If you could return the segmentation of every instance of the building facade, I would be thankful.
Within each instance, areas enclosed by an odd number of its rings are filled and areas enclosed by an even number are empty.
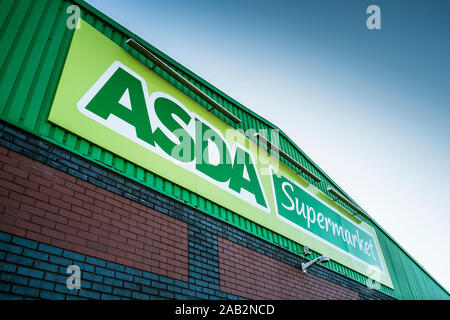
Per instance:
[[[82,1],[26,1],[1,0],[0,5],[0,228],[0,299],[288,299],[449,299],[448,292],[438,283],[278,128],[240,104],[143,40]],[[316,263],[303,272],[301,265],[323,256],[330,260]],[[187,141],[187,148],[177,155],[171,151]],[[197,161],[206,149],[208,154],[204,163]],[[241,139],[239,143],[227,136],[229,132]],[[217,151],[217,163],[210,148]],[[80,21],[71,22],[80,13]],[[271,173],[262,173],[266,166]]]

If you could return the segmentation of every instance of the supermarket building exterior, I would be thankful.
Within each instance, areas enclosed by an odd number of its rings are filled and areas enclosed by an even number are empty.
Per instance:
[[[449,293],[279,129],[81,0],[33,1],[1,0],[0,5],[0,217],[0,299],[42,298],[47,299],[387,299],[449,299]],[[70,28],[68,22],[79,9],[81,15],[75,28]],[[317,262],[306,268],[308,261]]]

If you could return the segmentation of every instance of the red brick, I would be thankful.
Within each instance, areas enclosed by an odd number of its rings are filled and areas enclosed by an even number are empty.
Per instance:
[[[127,244],[136,248],[143,249],[144,245],[142,242],[136,241],[131,239],[127,239]]]
[[[29,180],[30,179],[24,179],[20,177],[16,177],[14,180],[14,182],[26,188],[27,189],[38,190],[39,186],[38,184],[34,182]]]
[[[81,222],[86,223],[90,225],[90,228],[95,227],[97,228],[101,226],[101,223],[97,220],[94,218],[96,217],[92,218],[84,216],[80,216],[81,220]]]
[[[27,212],[33,215],[34,216],[38,216],[42,217],[45,215],[45,211],[42,209],[35,207],[37,206],[32,206],[25,204],[22,203],[20,206],[20,210]]]
[[[143,257],[145,257],[151,259],[152,257],[152,252],[144,250],[137,248],[135,249],[135,253]]]
[[[85,202],[83,202],[82,210],[83,209],[85,209],[90,212],[100,214],[104,214],[104,210],[101,208],[97,207],[91,203]]]
[[[168,226],[168,220],[163,217],[161,217],[155,216],[155,217],[152,223],[155,223],[162,226]]]
[[[65,194],[63,194],[62,197],[62,201],[64,201],[74,206],[82,207],[83,203],[82,201],[71,196],[69,196]]]
[[[39,176],[41,175],[35,174],[30,174],[29,178],[30,180],[31,181],[36,183],[39,185],[47,187],[51,187],[52,184],[53,183],[44,177]]]
[[[134,220],[128,218],[124,216],[123,215],[120,219],[122,222],[128,225],[136,227],[137,226],[137,222]]]
[[[9,173],[2,170],[0,170],[0,181],[3,180],[12,182],[13,181],[14,181],[15,176]]]
[[[128,238],[135,239],[136,239],[136,234],[133,233],[122,229],[120,229],[119,232],[119,234]]]
[[[152,266],[145,263],[146,262],[142,263],[140,262],[135,262],[134,265],[135,268],[147,271],[151,271]]]
[[[65,181],[64,184],[65,187],[74,192],[74,194],[84,194],[86,190],[85,188],[81,186],[76,183],[71,182],[67,181]]]
[[[97,255],[97,254],[96,250],[86,247],[87,246],[74,245],[74,249],[73,250],[77,252],[82,254],[99,258]]]
[[[85,239],[81,238],[81,237],[70,234],[65,234],[65,240],[70,243],[74,245],[87,246],[88,241]]]
[[[34,161],[31,159],[25,156],[20,154],[16,154],[14,157],[17,161],[18,159],[19,167],[20,167],[28,169],[30,167],[31,167]],[[11,154],[10,155],[11,157]]]
[[[36,233],[40,233],[41,231],[41,227],[35,223],[24,220],[22,220],[18,219],[16,222],[16,227],[35,232]]]
[[[60,178],[61,178],[62,181],[68,181],[76,184],[77,178],[74,177],[63,172],[56,170],[54,170],[54,175]],[[58,183],[62,185],[65,183],[63,182],[62,183]]]
[[[23,186],[18,185],[15,183],[4,179],[0,179],[0,187],[6,188],[7,189],[11,191],[15,191],[19,193],[24,193],[25,189]]]
[[[129,252],[126,252],[126,258],[136,262],[142,262],[143,257]]]
[[[122,203],[110,197],[105,197],[105,203],[112,205],[113,207],[120,208],[122,207]],[[111,194],[110,195],[111,197]]]
[[[113,208],[113,206],[109,204],[104,202],[105,201],[101,201],[96,199],[94,201],[94,205],[101,208],[105,210],[111,211]]]
[[[147,224],[146,219],[147,221],[147,219],[141,216],[135,215],[130,216],[131,219],[136,221],[138,224],[139,225]]]
[[[8,156],[4,154],[0,154],[0,162],[6,164],[8,164],[14,167],[17,167],[19,163],[18,160]]]
[[[123,212],[124,210],[124,215],[128,216],[136,214],[136,215],[139,214],[139,210],[138,210],[130,205],[125,204],[122,206]]]
[[[57,198],[54,198],[50,193],[50,196],[49,203],[56,206],[60,208],[65,208],[63,209],[69,210],[71,209],[71,205],[68,203]],[[61,198],[61,195],[62,194],[58,193],[60,196]]]
[[[66,196],[73,197],[74,191],[66,187],[62,186],[58,184],[54,184],[52,189],[66,195]]]
[[[20,202],[16,200],[12,199],[2,196],[0,196],[0,204],[1,202],[4,206],[14,208],[19,208],[20,204]]]
[[[30,205],[34,205],[35,201],[34,199],[23,194],[20,194],[16,192],[11,192],[10,197],[10,199],[13,199],[19,201],[20,203],[24,203]]]
[[[139,203],[135,202],[131,202],[131,206],[134,207],[140,211],[144,211],[145,212],[147,208],[148,207],[146,207],[143,205]]]
[[[90,183],[79,179],[77,179],[75,183],[85,189],[86,189],[86,194],[88,190],[92,191],[96,191],[95,190],[96,187]]]
[[[129,227],[129,231],[133,233],[134,235],[135,233],[135,236],[139,235],[143,236],[145,235],[145,231],[141,230],[130,225]]]
[[[5,197],[9,197],[10,192],[11,191],[3,187],[0,187],[0,196]]]
[[[49,196],[38,191],[37,191],[27,188],[25,191],[25,193],[26,195],[31,197],[37,200],[39,200],[43,202],[48,202],[49,200]]]
[[[119,228],[116,227],[109,223],[110,224],[102,223],[101,225],[101,229],[102,229],[110,233],[117,233],[119,232]]]
[[[91,211],[88,210],[77,206],[72,206],[72,211],[86,217],[91,217],[92,215]]]
[[[33,163],[33,168],[37,169],[41,174],[42,176],[42,173],[51,174],[53,174],[56,170],[46,165],[36,161],[36,162]],[[21,155],[17,154],[19,153],[11,152],[10,155],[14,153],[14,157],[17,158]]]
[[[81,216],[79,214],[72,211],[71,210],[59,209],[59,215],[71,219],[73,221],[79,221],[81,220]]]
[[[55,229],[66,234],[77,235],[78,231],[78,229],[72,226],[65,224],[56,223]]]
[[[95,227],[91,225],[90,228],[90,232],[95,234],[99,236],[108,237],[108,232],[99,228]]]
[[[0,222],[0,231],[7,233],[9,233],[17,236],[24,237],[26,233],[26,230],[18,227],[14,226],[14,223],[6,223],[8,222],[4,221],[5,217],[2,216]]]
[[[152,270],[151,268],[152,272],[165,276],[169,275],[168,274],[167,270],[165,270],[164,265],[161,269],[161,267],[153,267]],[[177,278],[177,275],[175,275],[174,278]]]
[[[136,248],[132,246],[125,243],[122,243],[120,241],[117,247],[122,250],[128,252],[134,253],[136,250]]]
[[[63,216],[58,214],[55,214],[48,212],[45,213],[45,218],[46,218],[52,221],[56,222],[60,224],[67,224],[68,220],[67,218]]]
[[[14,218],[15,219],[25,220],[29,220],[31,219],[31,215],[28,213],[22,210],[10,207],[6,207],[5,211],[5,215],[7,215]]]
[[[103,215],[99,214],[95,216],[96,220],[100,222],[104,225],[108,225],[111,224],[111,219],[107,217],[106,217]]]
[[[23,179],[27,179],[29,174],[28,172],[12,166],[8,164],[5,164],[3,167],[3,171],[4,171],[8,172],[17,177],[22,177]]]
[[[111,226],[112,225],[118,228],[118,229],[127,230],[129,226],[124,223],[117,220],[112,220],[111,222]]]
[[[104,252],[96,252],[96,254],[97,258],[98,258],[109,261],[114,262],[116,261],[116,257],[115,255]],[[127,264],[128,265],[130,265],[129,261]]]
[[[48,195],[53,199],[60,199],[62,195],[60,192],[58,192],[52,188],[45,187],[42,185],[40,185],[39,190],[42,193]]]
[[[75,220],[69,219],[68,224],[70,226],[72,226],[76,228],[78,233],[78,230],[89,231],[89,225],[85,223],[80,222]]]
[[[51,181],[53,186],[56,185],[64,185],[65,179],[62,178],[57,175],[58,171],[54,171],[54,173],[46,175],[46,178],[50,181]]]
[[[127,199],[115,194],[113,194],[113,198],[118,201],[122,203],[122,204],[129,205],[131,204],[131,201],[128,199]]]
[[[67,241],[56,238],[52,238],[50,242],[51,245],[65,249],[70,250],[74,250],[75,246],[74,244]]]
[[[120,249],[116,248],[112,246],[107,246],[107,250],[106,248],[107,253],[112,255],[116,257],[120,257],[125,258],[126,256],[126,252]],[[126,265],[128,265],[127,263]]]
[[[83,201],[83,207],[87,202],[87,204],[91,204],[95,202],[94,201],[93,198],[88,196],[83,193],[75,192],[74,197],[77,199],[81,199],[79,200]]]
[[[318,277],[304,273],[299,269],[283,263],[225,239],[218,238],[220,281],[220,286],[222,291],[253,299],[355,299],[359,299],[359,294],[348,289],[340,286]]]
[[[128,259],[124,257],[118,256],[115,257],[115,262],[119,264],[122,264],[127,266],[134,267],[134,263]],[[143,270],[150,271],[152,270],[146,269],[145,269]]]
[[[42,228],[42,233],[48,236],[49,236],[53,239],[55,239],[55,238],[60,240],[64,240],[64,233],[60,232],[56,230],[45,227]]]
[[[105,252],[107,247],[104,245],[96,241],[92,241],[88,240],[86,246],[99,252]]]
[[[178,280],[187,279],[188,273],[188,257],[187,224],[145,207],[122,197],[56,170],[40,163],[32,161],[11,151],[6,153],[0,146],[0,154],[6,155],[7,161],[2,161],[0,165],[5,166],[5,162],[9,165],[8,169],[11,173],[0,170],[0,209],[0,230],[19,236],[25,236],[31,239],[92,256],[113,261],[163,275],[169,274]],[[17,165],[22,171],[16,170],[11,164]]]
[[[99,201],[104,201],[104,196],[98,193],[94,190],[87,189],[86,191],[86,195],[90,197]]]
[[[144,263],[150,267],[159,268],[159,261],[157,260],[151,259],[153,258],[148,258],[144,257],[143,259],[143,263]]]
[[[161,236],[158,235],[153,232],[145,232],[145,237],[150,240],[151,239],[152,241],[161,242]]]
[[[130,214],[127,210],[119,208],[114,207],[113,210],[103,210],[103,213],[113,218],[113,219],[120,220],[121,216],[128,217],[130,216]]]
[[[110,233],[109,236],[110,239],[120,242],[126,242],[127,238],[118,234],[112,233]]]
[[[47,227],[51,229],[55,229],[55,227],[56,223],[48,219],[44,218],[43,218],[39,216],[34,215],[33,217],[32,215],[31,221],[36,224],[39,225]]]
[[[37,207],[49,212],[58,213],[59,209],[57,206],[49,204],[45,202],[41,201],[36,201],[36,205]]]
[[[87,232],[82,230],[78,230],[78,236],[88,240],[97,241],[98,241],[99,236],[90,232]]]
[[[118,246],[118,242],[114,240],[107,238],[103,237],[99,236],[101,237],[98,237],[98,242],[104,244],[109,247],[114,248]]]
[[[36,241],[49,244],[50,242],[51,244],[51,238],[47,236],[43,235],[40,233],[36,233],[31,231],[27,231],[26,234],[26,238]]]

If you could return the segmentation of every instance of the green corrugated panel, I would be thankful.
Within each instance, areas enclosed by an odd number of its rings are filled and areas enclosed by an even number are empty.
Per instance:
[[[389,237],[378,229],[377,230],[377,235],[390,272],[394,287],[396,288],[395,293],[399,298],[406,299],[448,299],[448,294],[437,286],[431,286],[429,281],[432,281],[426,272],[417,266],[415,262],[409,258],[407,254],[398,248]],[[401,271],[395,273],[395,269]]]
[[[302,255],[303,246],[254,223],[195,194],[129,162],[60,128],[54,126],[46,121],[73,33],[66,28],[66,6],[75,3],[82,7],[82,18],[147,66],[154,65],[136,52],[125,48],[125,39],[132,37],[146,44],[143,40],[109,19],[82,1],[44,0],[40,1],[22,0],[0,0],[0,86],[0,114],[2,119],[42,137],[153,189],[172,197],[183,201],[189,205],[295,253]],[[427,298],[449,298],[448,294],[377,225],[369,222],[376,228],[396,290],[381,286],[380,291],[395,297],[408,299]],[[236,125],[219,113],[214,113],[220,118],[234,128],[249,129],[278,129],[276,126],[258,116],[222,92],[206,82],[147,43],[148,48],[158,55],[170,65],[215,100],[242,119],[241,123]],[[308,177],[309,181],[328,194],[327,187],[331,186],[346,194],[280,130],[280,148],[322,179],[322,183],[316,183]],[[345,275],[364,284],[367,278],[333,261],[325,267]],[[165,73],[156,68],[158,74],[205,107],[206,103]],[[283,161],[294,170],[292,165]],[[351,211],[345,204],[339,203]],[[312,258],[318,254],[313,252]]]

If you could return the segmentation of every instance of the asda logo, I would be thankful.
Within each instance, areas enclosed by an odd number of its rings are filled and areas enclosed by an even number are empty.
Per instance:
[[[233,142],[231,146],[216,128],[196,114],[190,111],[181,103],[173,97],[163,92],[155,92],[149,96],[146,81],[140,76],[121,63],[116,60],[88,91],[76,105],[83,114],[134,142],[192,172],[264,211],[269,212],[267,201],[252,154],[241,144]],[[161,172],[167,169],[161,167]]]

